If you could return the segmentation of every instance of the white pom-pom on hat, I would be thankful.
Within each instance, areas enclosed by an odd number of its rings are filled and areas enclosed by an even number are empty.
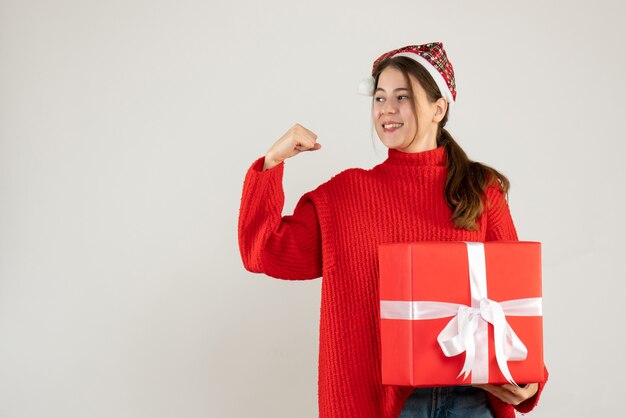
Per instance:
[[[358,88],[358,93],[362,95],[368,96],[372,96],[374,92],[374,85],[375,79],[371,76],[367,76],[369,77],[365,78],[359,83]]]

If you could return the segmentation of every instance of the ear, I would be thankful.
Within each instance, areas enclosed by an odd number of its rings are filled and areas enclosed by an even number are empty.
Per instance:
[[[433,121],[437,123],[441,122],[441,121],[444,117],[446,114],[448,106],[448,102],[443,98],[440,98],[434,103],[435,107],[435,112],[433,117]]]

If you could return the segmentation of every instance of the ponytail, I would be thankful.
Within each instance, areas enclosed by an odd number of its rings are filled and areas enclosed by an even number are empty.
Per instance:
[[[440,124],[440,133],[437,140],[437,145],[445,147],[447,158],[447,176],[445,184],[445,200],[453,213],[451,218],[455,227],[473,231],[478,229],[477,221],[484,209],[483,204],[483,198],[486,188],[492,185],[497,187],[507,196],[510,185],[509,180],[502,174],[489,166],[470,160],[462,149],[446,129],[443,129]]]

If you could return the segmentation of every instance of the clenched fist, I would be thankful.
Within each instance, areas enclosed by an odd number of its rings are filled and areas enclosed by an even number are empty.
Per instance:
[[[291,157],[303,151],[313,151],[321,148],[320,144],[316,143],[317,135],[299,124],[295,124],[277,141],[271,147],[266,154],[263,171],[271,168],[279,164],[286,159]]]

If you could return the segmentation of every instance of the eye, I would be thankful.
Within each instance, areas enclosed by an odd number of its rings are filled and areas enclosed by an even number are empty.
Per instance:
[[[375,96],[374,101],[379,102],[383,102],[384,100],[384,98],[382,97],[376,97]]]
[[[398,96],[398,100],[404,100],[409,99],[409,96],[405,95],[400,95],[402,96]]]

